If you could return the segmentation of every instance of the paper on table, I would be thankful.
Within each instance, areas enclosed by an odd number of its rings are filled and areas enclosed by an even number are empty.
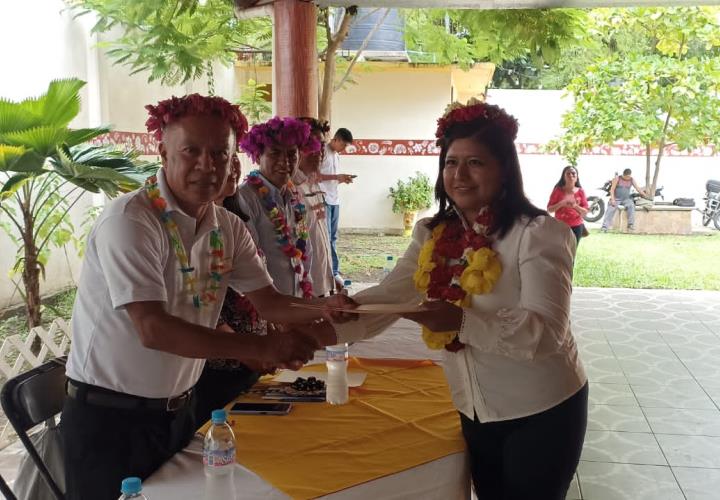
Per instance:
[[[299,377],[308,378],[312,376],[323,381],[327,382],[327,372],[297,371],[287,370],[283,370],[272,380],[276,382],[294,382]],[[348,371],[348,383],[349,387],[358,387],[362,385],[366,379],[367,373],[365,372]]]

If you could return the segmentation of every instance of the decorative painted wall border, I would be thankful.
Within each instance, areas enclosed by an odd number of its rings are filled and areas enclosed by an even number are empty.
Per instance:
[[[349,155],[366,156],[436,156],[440,153],[433,140],[416,140],[394,139],[389,140],[375,139],[357,139],[352,146],[349,146],[345,154]],[[111,144],[120,145],[126,148],[134,148],[144,155],[158,155],[157,142],[151,134],[135,132],[114,131],[95,140],[95,144]],[[645,156],[644,147],[639,144],[617,144],[609,146],[597,146],[585,153],[589,155],[614,156]],[[669,156],[692,157],[709,157],[716,156],[720,152],[716,146],[710,145],[689,151],[680,151],[674,146],[665,147],[665,155]],[[533,143],[517,143],[518,154],[527,155],[538,155],[543,154],[543,144]]]

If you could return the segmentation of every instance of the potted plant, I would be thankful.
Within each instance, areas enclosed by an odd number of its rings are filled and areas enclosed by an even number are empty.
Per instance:
[[[404,228],[404,234],[409,235],[412,230],[417,212],[431,207],[432,203],[433,188],[431,184],[428,176],[420,172],[416,172],[415,176],[407,179],[406,181],[398,180],[396,186],[388,188],[390,192],[389,196],[393,201],[392,209],[394,213],[398,213],[403,215]]]

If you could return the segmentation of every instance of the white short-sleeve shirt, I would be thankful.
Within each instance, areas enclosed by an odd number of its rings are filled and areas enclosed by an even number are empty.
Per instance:
[[[124,306],[132,302],[149,301],[163,301],[168,313],[198,325],[215,328],[222,305],[222,299],[203,308],[195,308],[189,295],[184,292],[178,261],[165,228],[147,196],[143,188],[111,201],[97,220],[89,236],[72,317],[73,339],[66,372],[71,379],[124,393],[151,398],[163,398],[178,395],[192,387],[200,376],[205,360],[188,358],[144,347]],[[223,298],[228,285],[241,292],[249,292],[270,285],[272,281],[259,258],[250,234],[240,219],[223,208],[211,205],[196,231],[196,219],[185,214],[178,206],[167,186],[162,168],[158,173],[158,187],[172,217],[177,225],[191,265],[196,270],[197,290],[202,292],[209,272],[210,256],[209,238],[212,230],[220,229],[226,263],[233,271],[224,274],[218,296]],[[164,335],[174,335],[171,330]]]
[[[325,144],[325,155],[319,169],[320,173],[326,175],[334,175],[338,174],[339,168],[339,154],[332,149],[329,144]],[[340,205],[338,190],[338,186],[339,182],[336,180],[327,180],[320,182],[320,185],[325,194],[325,202],[330,205]]]

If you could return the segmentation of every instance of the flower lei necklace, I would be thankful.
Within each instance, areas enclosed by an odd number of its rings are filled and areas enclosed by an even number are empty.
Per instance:
[[[177,225],[170,216],[165,199],[161,197],[156,175],[146,179],[145,188],[152,205],[156,209],[169,236],[171,245],[178,260],[183,281],[183,291],[192,297],[193,307],[200,308],[218,301],[218,292],[222,278],[222,273],[224,269],[224,255],[222,234],[219,229],[211,231],[209,242],[210,253],[211,258],[209,275],[202,293],[198,293],[195,286],[196,282],[194,267],[190,267],[189,260],[184,246],[181,239]]]
[[[490,247],[488,232],[493,220],[486,206],[480,212],[471,228],[464,228],[461,220],[457,219],[439,224],[433,229],[431,237],[422,247],[418,259],[418,268],[413,277],[416,289],[426,294],[428,300],[446,300],[460,307],[469,306],[472,293],[477,295],[489,293],[494,287],[500,276],[502,269],[498,256]],[[428,347],[432,349],[441,349],[452,342],[458,336],[456,331],[434,332],[423,326],[422,337]]]
[[[269,190],[264,184],[260,176],[260,172],[256,170],[249,173],[245,181],[255,189],[273,225],[281,251],[290,259],[294,272],[298,275],[300,288],[304,298],[312,298],[312,285],[308,278],[308,271],[304,269],[304,263],[307,259],[306,251],[309,234],[305,220],[306,207],[299,199],[299,194],[290,180],[286,185],[291,195],[291,202],[295,223],[295,243],[292,242],[293,232],[289,226],[283,212],[269,196]]]

